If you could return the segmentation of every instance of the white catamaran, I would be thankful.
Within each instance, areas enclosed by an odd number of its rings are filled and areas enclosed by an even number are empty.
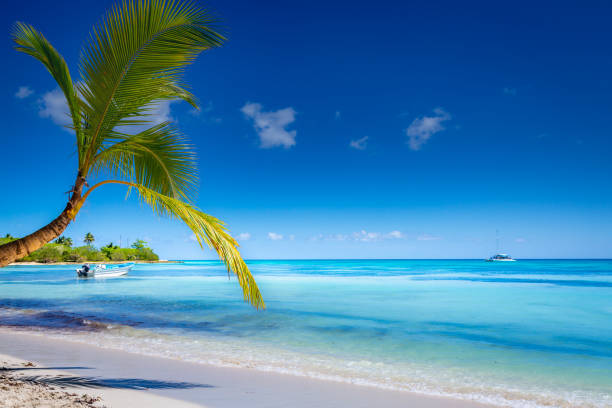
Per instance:
[[[492,256],[485,261],[490,262],[512,262],[517,261],[511,257],[511,256],[507,254],[499,253],[500,241],[499,235],[499,231],[497,229],[496,232],[496,255]]]
[[[105,278],[116,277],[120,276],[127,275],[130,270],[134,267],[134,263],[129,263],[109,266],[102,264],[96,265],[92,267],[86,263],[80,268],[76,269],[77,277],[82,278]]]
[[[506,254],[497,254],[486,260],[489,262],[512,262],[517,261],[514,259]]]

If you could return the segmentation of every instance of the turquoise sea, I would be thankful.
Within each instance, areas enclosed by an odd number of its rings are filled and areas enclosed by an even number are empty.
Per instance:
[[[210,261],[187,261],[181,264],[137,265],[127,277],[102,280],[76,280],[74,266],[13,266],[0,269],[0,326],[119,349],[215,365],[238,366],[435,395],[443,395],[515,407],[612,407],[612,260],[522,260],[512,263],[488,263],[481,260],[298,260],[294,261],[249,261],[269,308],[258,312],[243,303],[236,279],[229,279],[221,263]]]

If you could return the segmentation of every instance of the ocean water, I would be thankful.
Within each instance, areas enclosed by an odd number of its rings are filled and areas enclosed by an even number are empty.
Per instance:
[[[135,352],[215,365],[244,367],[435,395],[442,395],[512,407],[612,407],[612,260],[522,260],[512,263],[489,263],[477,260],[326,260],[322,261],[249,261],[265,299],[268,309],[257,312],[244,303],[236,279],[229,279],[221,263],[210,261],[190,261],[180,264],[137,265],[126,277],[103,280],[76,280],[74,266],[13,266],[0,269],[0,326]]]

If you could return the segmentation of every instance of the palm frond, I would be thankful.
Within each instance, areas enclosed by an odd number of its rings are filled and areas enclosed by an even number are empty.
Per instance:
[[[196,158],[193,148],[171,123],[165,122],[134,135],[127,135],[116,132],[111,135],[114,143],[105,148],[95,157],[92,172],[98,174],[105,171],[124,180],[142,185],[159,193],[177,199],[191,201],[194,197],[198,182],[198,178]]]
[[[12,33],[13,40],[16,44],[15,49],[26,54],[30,55],[40,61],[47,69],[58,84],[64,95],[67,101],[72,121],[72,125],[77,137],[77,144],[79,151],[79,158],[81,158],[83,143],[81,128],[81,121],[78,96],[74,87],[68,67],[64,59],[42,34],[30,25],[18,22],[14,26]]]
[[[141,185],[125,182],[120,182],[136,189],[142,201],[149,205],[158,215],[181,219],[195,235],[198,242],[202,247],[204,243],[209,247],[215,250],[228,269],[228,273],[234,272],[243,291],[243,298],[258,309],[266,307],[256,282],[238,250],[238,245],[235,239],[228,233],[224,223],[216,218],[204,213],[192,205],[177,199],[166,196]]]
[[[87,135],[89,147],[88,157],[94,157],[105,138],[116,126],[129,124],[131,118],[146,116],[150,104],[158,100],[183,99],[194,105],[196,100],[185,88],[181,80],[185,67],[191,63],[201,51],[221,45],[225,38],[213,29],[214,20],[204,11],[188,0],[124,0],[121,4],[113,7],[100,25],[93,30],[89,43],[82,53],[80,67],[83,83],[79,88],[85,102],[84,111],[88,119]]]

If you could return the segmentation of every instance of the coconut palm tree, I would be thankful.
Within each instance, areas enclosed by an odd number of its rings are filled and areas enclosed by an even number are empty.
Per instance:
[[[13,242],[0,246],[0,267],[25,256],[59,236],[73,220],[91,194],[108,184],[120,184],[137,193],[141,201],[149,205],[156,214],[181,220],[192,230],[201,246],[205,243],[216,251],[228,270],[236,274],[245,299],[257,308],[265,306],[257,284],[237,249],[238,245],[228,232],[223,222],[201,211],[194,203],[196,188],[199,182],[193,148],[172,122],[152,124],[151,114],[157,103],[164,101],[183,100],[197,108],[196,100],[182,81],[184,70],[201,52],[221,45],[225,39],[215,27],[215,21],[202,9],[188,0],[124,0],[109,11],[100,24],[95,26],[81,53],[79,64],[80,81],[73,81],[65,60],[41,33],[26,23],[16,23],[12,34],[18,51],[28,54],[41,62],[54,78],[66,99],[71,121],[70,128],[74,133],[77,162],[76,176],[67,205],[57,218],[32,234]]]
[[[88,232],[85,236],[83,242],[86,243],[87,246],[91,246],[91,245],[95,240],[95,239],[92,233]]]
[[[70,247],[74,244],[73,243],[72,238],[68,237],[66,237],[62,235],[54,241],[56,244],[60,244]]]

